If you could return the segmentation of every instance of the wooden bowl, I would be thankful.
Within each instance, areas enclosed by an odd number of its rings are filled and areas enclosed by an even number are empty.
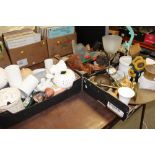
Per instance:
[[[96,75],[94,79],[94,83],[95,81],[98,85],[102,84],[107,85],[111,85],[112,82],[109,75],[105,74],[98,74],[100,75]],[[103,87],[103,89],[107,91],[109,88],[107,87]]]
[[[145,78],[149,80],[155,81],[155,65],[148,65],[145,67],[144,76]]]

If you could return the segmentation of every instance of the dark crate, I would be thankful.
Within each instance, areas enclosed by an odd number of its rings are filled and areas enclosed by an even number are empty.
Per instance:
[[[72,88],[69,89],[55,96],[50,99],[43,102],[42,103],[34,104],[31,106],[17,113],[13,114],[7,111],[2,113],[0,113],[0,128],[7,128],[22,121],[27,119],[32,116],[50,107],[55,105],[68,98],[80,92],[81,91],[81,87],[82,81],[80,77],[79,79],[75,81],[72,87]]]
[[[116,114],[123,120],[127,119],[132,113],[140,107],[140,105],[136,106],[128,106],[121,102],[117,99],[111,95],[107,92],[101,89],[97,86],[92,83],[92,82],[87,79],[88,78],[83,77],[83,90],[91,96],[95,98],[95,99],[101,103],[109,109]]]

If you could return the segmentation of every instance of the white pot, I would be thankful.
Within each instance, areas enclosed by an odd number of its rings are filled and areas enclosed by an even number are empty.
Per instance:
[[[7,81],[7,76],[4,69],[2,68],[0,68],[0,89],[1,89],[5,86],[7,85],[8,79]]]
[[[134,97],[135,93],[131,88],[127,87],[121,87],[118,89],[119,99],[120,101],[127,105],[129,104],[131,98]]]
[[[67,69],[63,71],[58,75],[54,77],[56,78],[53,79],[53,81],[58,87],[67,89],[71,87],[72,87],[73,83],[76,79],[75,74],[71,69]]]
[[[124,73],[126,77],[128,75],[128,71],[130,68],[130,66],[128,65],[130,65],[132,61],[132,57],[130,56],[122,56],[119,60],[119,65],[118,70]]]
[[[6,67],[5,70],[7,77],[10,87],[20,88],[18,87],[20,86],[22,82],[22,78],[19,66],[17,65],[10,65]]]

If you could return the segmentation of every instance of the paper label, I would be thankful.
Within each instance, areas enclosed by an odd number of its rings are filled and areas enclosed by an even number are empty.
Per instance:
[[[17,60],[17,64],[20,66],[18,67],[22,67],[28,65],[28,62],[26,58],[18,61]]]
[[[121,117],[125,116],[124,115],[124,112],[116,107],[116,106],[109,102],[108,101],[107,106],[108,108]]]
[[[60,26],[58,27],[54,27],[48,28],[48,38],[54,38],[62,36],[69,35],[74,33],[74,26]]]

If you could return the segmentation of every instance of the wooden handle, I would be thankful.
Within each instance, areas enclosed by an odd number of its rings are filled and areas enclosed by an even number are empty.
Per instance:
[[[98,86],[108,87],[111,88],[118,89],[119,87],[107,85],[105,84],[98,84]]]

